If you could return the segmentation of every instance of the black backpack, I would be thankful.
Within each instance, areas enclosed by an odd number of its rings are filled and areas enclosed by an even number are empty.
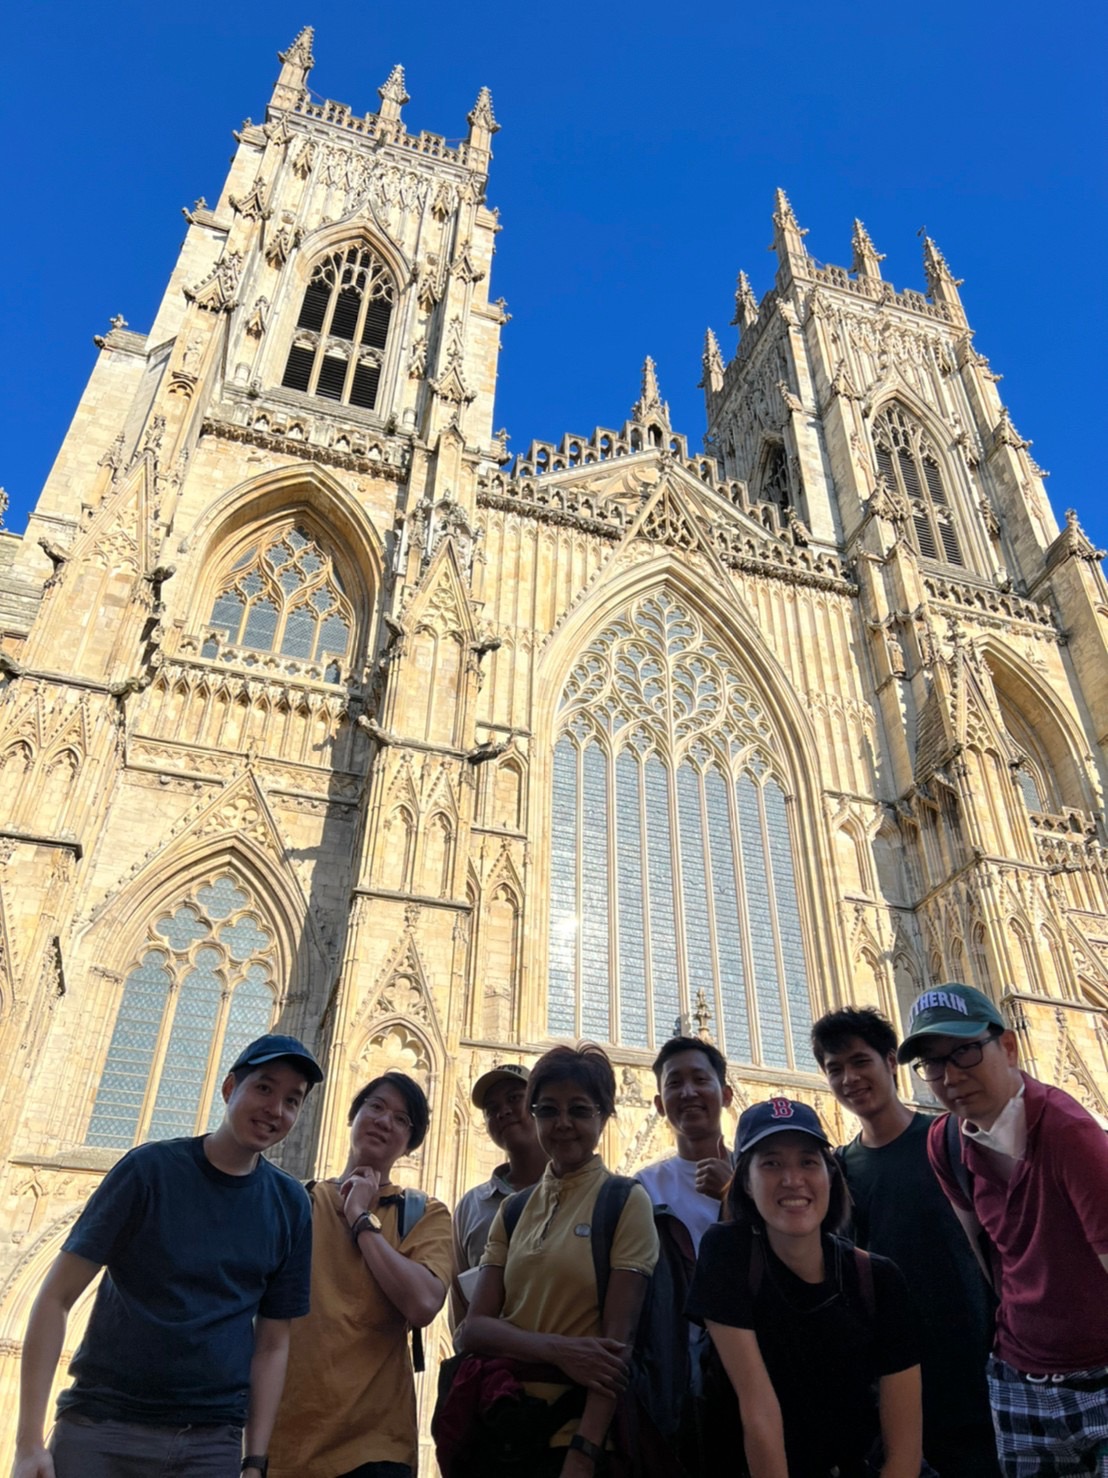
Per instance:
[[[647,1283],[629,1374],[629,1388],[618,1405],[613,1427],[619,1449],[630,1456],[635,1478],[680,1478],[686,1471],[680,1456],[690,1436],[692,1376],[688,1322],[682,1313],[695,1266],[695,1254],[688,1229],[665,1205],[652,1208],[660,1247],[659,1259]],[[637,1180],[611,1174],[601,1187],[593,1211],[590,1237],[599,1306],[603,1311],[609,1280],[611,1250],[619,1220]],[[503,1207],[504,1230],[509,1242],[534,1186],[509,1196]]]

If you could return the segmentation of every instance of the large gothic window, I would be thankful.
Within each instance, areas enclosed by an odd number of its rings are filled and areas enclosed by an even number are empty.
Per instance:
[[[317,263],[305,293],[282,381],[283,386],[366,409],[375,409],[395,296],[395,283],[385,264],[367,245],[357,244],[340,249]]]
[[[890,405],[876,417],[873,434],[877,465],[891,493],[905,502],[918,552],[924,558],[960,566],[964,564],[958,533],[941,472],[939,460],[922,427],[898,405]]]
[[[147,939],[127,978],[86,1136],[87,1145],[122,1150],[144,1140],[203,1133],[218,1126],[223,1108],[220,1088],[231,1063],[246,1044],[268,1030],[274,1014],[276,965],[274,939],[245,883],[225,871],[196,888],[150,922]]]
[[[293,522],[269,534],[241,554],[221,584],[207,626],[220,634],[208,637],[200,655],[210,658],[233,655],[236,648],[273,653],[322,668],[323,681],[338,682],[350,643],[354,614],[330,555],[301,527]]]
[[[553,767],[548,1030],[637,1047],[655,1047],[706,1009],[712,1035],[731,1060],[782,1067],[794,1067],[812,1024],[789,801],[771,727],[752,688],[700,621],[666,594],[646,596],[601,632],[574,667],[562,695]]]

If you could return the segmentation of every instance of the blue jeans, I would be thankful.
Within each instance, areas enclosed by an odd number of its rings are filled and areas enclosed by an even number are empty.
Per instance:
[[[60,1413],[49,1444],[54,1461],[56,1478],[238,1478],[242,1456],[242,1427],[227,1424],[217,1425],[148,1426],[109,1419],[98,1421],[77,1413]]]

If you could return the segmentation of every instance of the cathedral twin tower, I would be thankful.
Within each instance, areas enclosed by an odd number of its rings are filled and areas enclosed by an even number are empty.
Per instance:
[[[927,985],[960,978],[993,994],[1018,1032],[1027,1067],[1104,1113],[1108,1079],[1107,586],[1074,514],[1059,533],[1034,463],[969,332],[956,282],[933,242],[925,243],[926,294],[892,288],[865,228],[856,222],[850,269],[816,264],[784,193],[774,208],[776,283],[760,303],[740,274],[731,362],[709,330],[702,363],[708,434],[697,451],[672,427],[649,360],[628,422],[508,457],[492,424],[503,301],[489,300],[496,213],[485,201],[495,117],[483,88],[458,146],[404,128],[404,73],[394,68],[368,116],[308,94],[312,32],[287,49],[263,125],[244,124],[220,200],[187,211],[188,233],[149,334],[114,323],[24,537],[0,534],[0,1124],[0,1405],[12,1411],[22,1325],[42,1272],[105,1169],[143,1138],[203,1132],[217,1112],[220,1079],[240,1044],[278,1021],[326,1057],[329,1081],[284,1157],[297,1174],[340,1163],[351,1094],[375,1069],[395,1064],[426,1082],[435,1114],[426,1143],[399,1171],[450,1201],[491,1167],[467,1088],[498,1057],[530,1060],[552,1040],[587,1036],[608,1046],[624,1087],[605,1158],[627,1170],[662,1152],[649,1062],[677,1025],[709,1035],[727,1055],[738,1103],[784,1090],[836,1120],[806,1044],[812,1017],[840,1001],[876,1004],[896,1020]]]

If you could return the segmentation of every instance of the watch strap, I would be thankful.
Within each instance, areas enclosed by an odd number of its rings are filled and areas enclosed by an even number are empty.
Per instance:
[[[579,1433],[574,1433],[569,1442],[569,1448],[580,1452],[595,1463],[603,1456],[603,1448]]]
[[[245,1472],[249,1469],[255,1469],[261,1474],[263,1478],[267,1478],[269,1460],[267,1455],[249,1454],[243,1458],[240,1471]]]
[[[365,1231],[380,1232],[381,1228],[379,1222],[375,1220],[369,1212],[362,1212],[351,1226],[350,1230],[353,1241],[357,1243],[361,1233]]]

